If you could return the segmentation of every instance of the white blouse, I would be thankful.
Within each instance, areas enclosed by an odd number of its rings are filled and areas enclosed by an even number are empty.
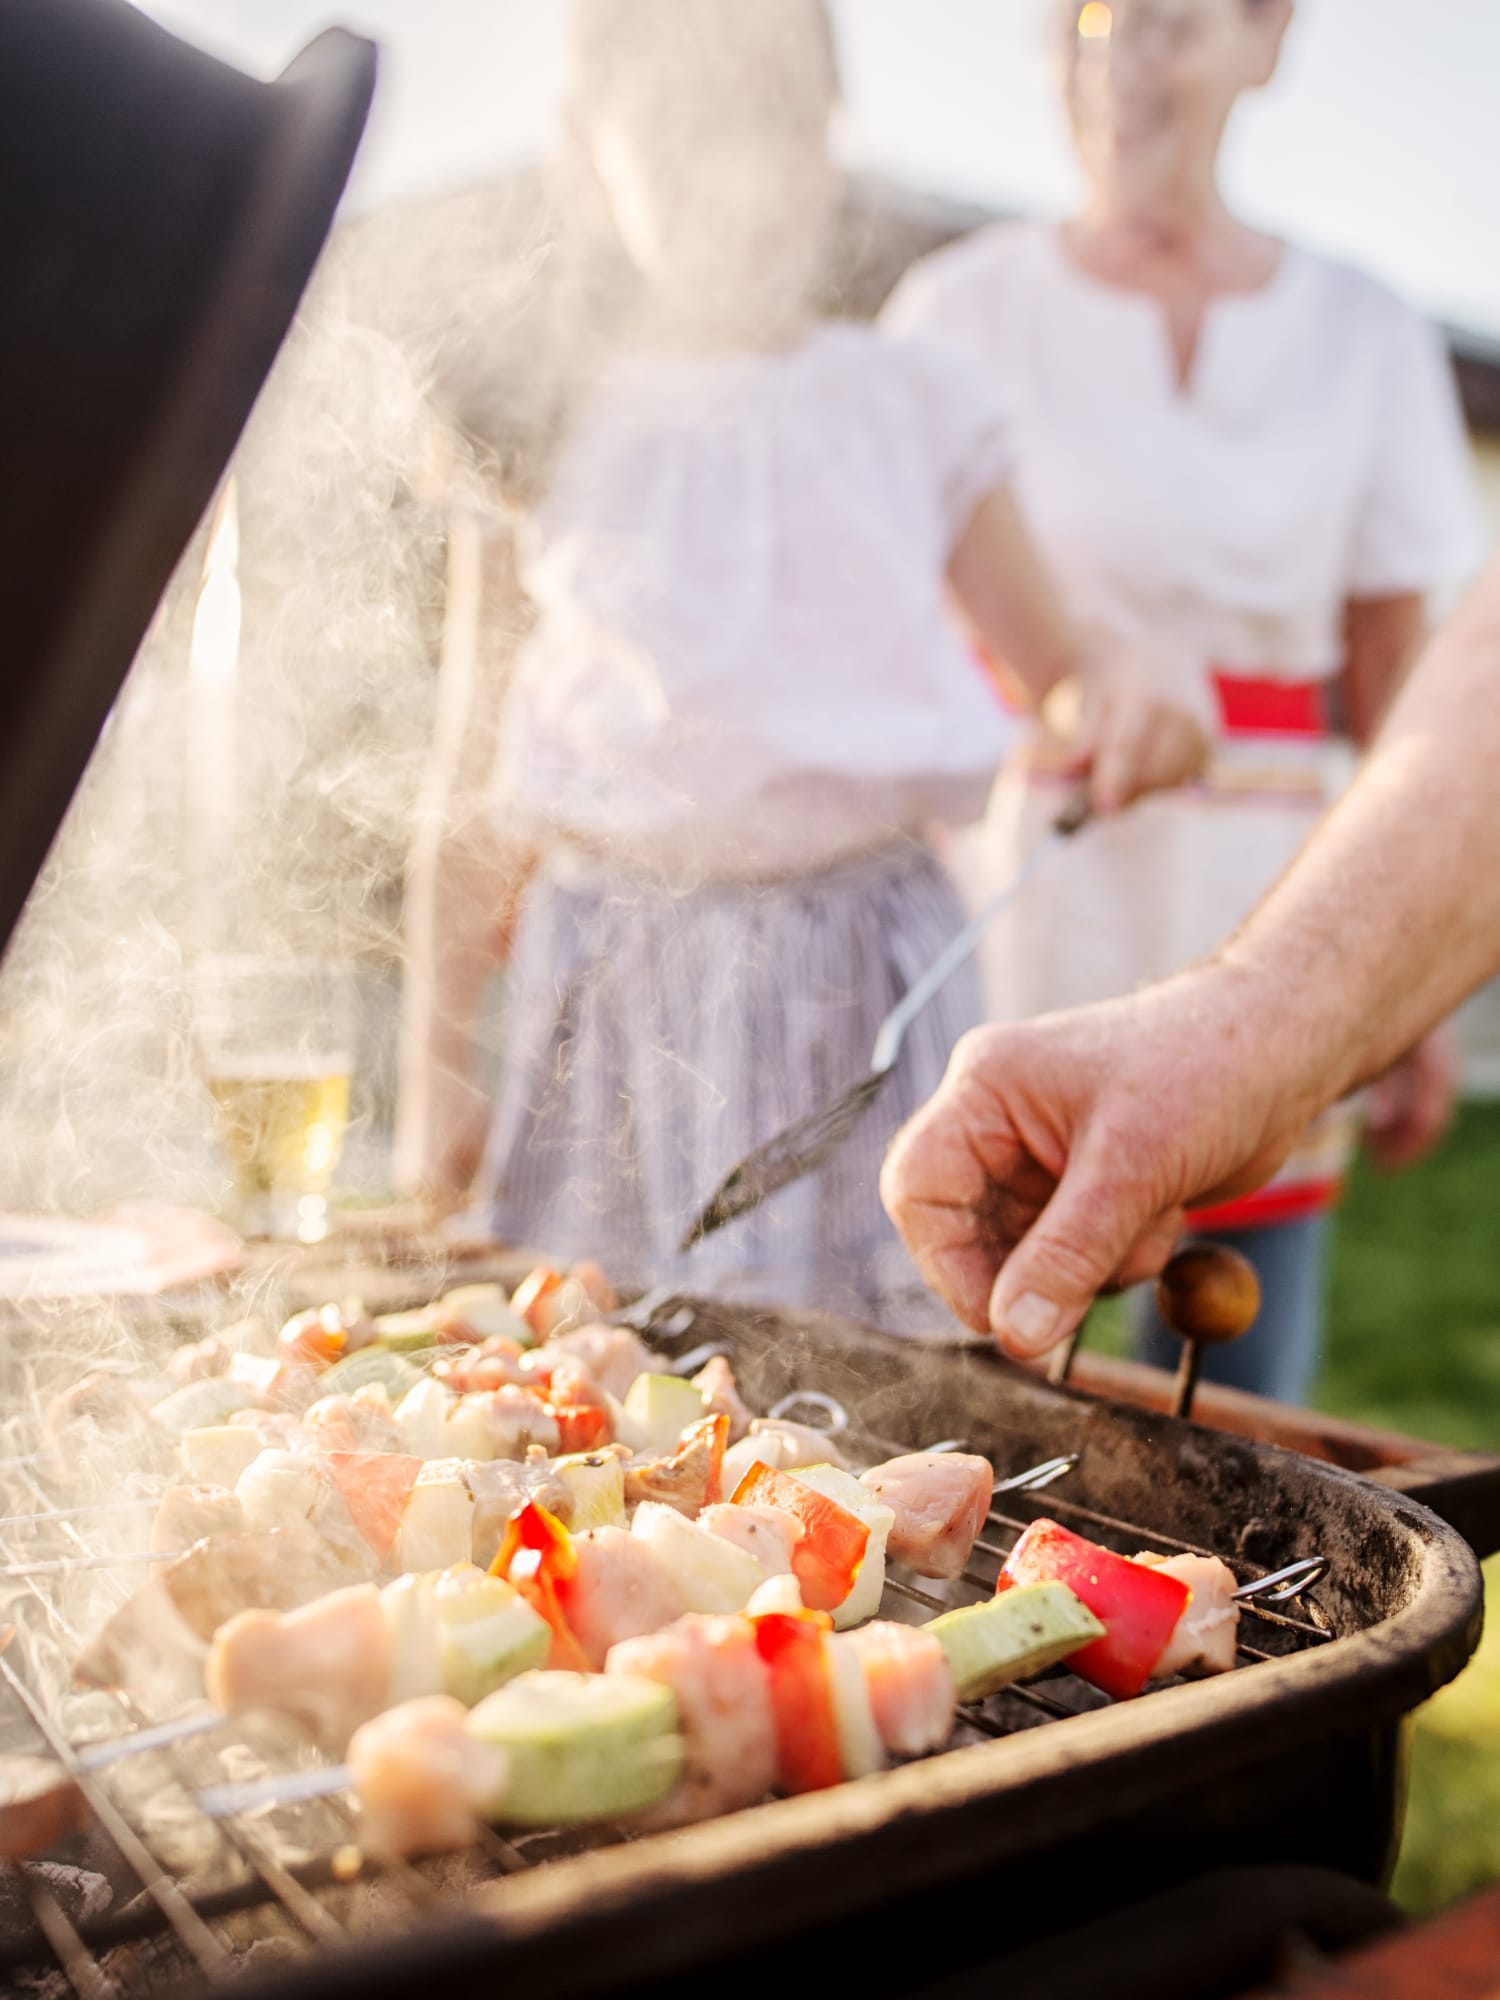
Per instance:
[[[1010,408],[1017,450],[1016,488],[1025,514],[1080,611],[1113,631],[1153,636],[1179,650],[1192,670],[1216,666],[1298,679],[1326,678],[1340,667],[1344,606],[1348,598],[1429,590],[1456,579],[1479,553],[1471,465],[1452,376],[1436,331],[1375,280],[1346,265],[1287,245],[1267,286],[1210,303],[1184,389],[1160,304],[1090,276],[1074,263],[1051,225],[1013,224],[990,227],[927,260],[907,277],[887,311],[888,324],[943,340]]]
[[[522,574],[539,618],[519,657],[502,724],[493,801],[508,826],[535,840],[681,879],[755,879],[819,868],[917,830],[934,816],[973,817],[1017,732],[955,630],[944,599],[947,561],[979,501],[1010,473],[1011,435],[985,391],[951,355],[865,327],[833,324],[779,355],[630,359],[614,367],[584,408],[522,542]]]
[[[1014,483],[1024,512],[1075,611],[1111,632],[1146,642],[1200,713],[1214,671],[1271,680],[1317,681],[1337,672],[1348,598],[1429,590],[1457,579],[1480,551],[1472,469],[1451,373],[1435,331],[1376,282],[1344,265],[1288,246],[1266,288],[1210,304],[1187,387],[1180,387],[1164,313],[1156,302],[1082,273],[1050,225],[993,226],[918,265],[887,308],[891,324],[949,344],[1009,406],[1018,451]],[[1265,892],[1316,823],[1339,767],[1327,743],[1273,733],[1221,737],[1207,783],[1146,801],[1072,841],[988,937],[982,954],[991,1013],[1009,1019],[1123,993],[1214,950]],[[1001,780],[984,827],[954,845],[955,867],[971,899],[1003,881],[1058,807],[1056,783],[1014,770]]]

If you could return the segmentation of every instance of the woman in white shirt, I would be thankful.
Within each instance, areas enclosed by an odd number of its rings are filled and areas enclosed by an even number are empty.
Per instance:
[[[1082,688],[1102,805],[1201,769],[1204,735],[1114,648],[1085,642],[1060,611],[1009,498],[1009,435],[961,363],[867,327],[815,325],[804,303],[836,187],[827,134],[837,92],[831,38],[819,0],[764,0],[725,12],[719,0],[584,0],[575,17],[573,127],[641,285],[628,338],[575,407],[519,543],[521,578],[537,611],[500,718],[491,806],[498,825],[537,857],[517,931],[501,1085],[479,1181],[500,1237],[598,1260],[626,1286],[672,1276],[681,1232],[722,1173],[743,1153],[862,1074],[879,1020],[963,920],[960,906],[920,830],[933,819],[979,810],[1015,729],[947,616],[946,589],[1038,694],[1067,679]],[[698,1246],[680,1268],[683,1283],[853,1311],[910,1330],[934,1309],[878,1203],[878,1167],[889,1135],[934,1086],[979,997],[959,976],[918,1021],[888,1091],[829,1168]],[[468,928],[494,928],[495,908],[474,895]],[[453,1035],[428,1058],[454,1061]]]
[[[1216,182],[1219,145],[1237,96],[1272,76],[1292,0],[1067,0],[1060,8],[1063,92],[1089,196],[1063,225],[997,225],[931,258],[909,275],[887,312],[894,326],[943,340],[1007,400],[1016,429],[1018,494],[1028,523],[1094,629],[1149,646],[1183,692],[1208,693],[1218,714],[1214,761],[1203,785],[1152,800],[1079,839],[986,944],[988,1011],[1015,1019],[1129,991],[1213,950],[1278,875],[1319,818],[1336,772],[1335,733],[1364,742],[1415,652],[1429,591],[1455,580],[1477,551],[1467,451],[1450,372],[1434,332],[1368,275],[1248,228],[1226,208]],[[1265,1300],[1260,1328],[1235,1348],[1214,1350],[1211,1375],[1292,1400],[1304,1396],[1318,1354],[1325,1220],[1347,1159],[1349,1119],[1331,1118],[1260,1194],[1190,1220],[1237,1243],[1260,1266]],[[1054,808],[1059,779],[1037,758],[1003,778],[981,835],[960,838],[955,863],[973,893],[1008,869]],[[1442,1091],[1430,1046],[1412,1060],[1384,1132],[1390,1154],[1409,1153],[1429,1132]],[[1168,1359],[1171,1342],[1151,1328],[1152,1358]]]

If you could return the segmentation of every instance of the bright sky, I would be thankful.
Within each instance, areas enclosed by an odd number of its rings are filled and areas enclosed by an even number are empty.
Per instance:
[[[1301,0],[1286,60],[1273,89],[1243,108],[1230,139],[1230,193],[1253,220],[1376,268],[1429,310],[1500,338],[1500,0]],[[360,203],[464,181],[541,149],[555,111],[566,0],[167,0],[164,0],[140,0],[164,22],[245,66],[269,74],[332,16],[375,35],[385,50],[379,101],[354,190]],[[1043,29],[1050,0],[836,0],[851,108],[851,156],[932,189],[1043,213],[1063,208],[1073,187],[1071,159],[1050,90]]]

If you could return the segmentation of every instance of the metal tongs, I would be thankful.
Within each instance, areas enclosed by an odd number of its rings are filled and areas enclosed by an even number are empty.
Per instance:
[[[838,1150],[876,1098],[895,1066],[908,1026],[971,954],[986,927],[1024,891],[1051,853],[1086,824],[1092,810],[1086,795],[1077,796],[1057,817],[1009,883],[960,930],[884,1019],[876,1035],[868,1073],[824,1106],[787,1127],[747,1155],[725,1176],[679,1245],[682,1252],[737,1217],[759,1206],[771,1195],[818,1169]]]

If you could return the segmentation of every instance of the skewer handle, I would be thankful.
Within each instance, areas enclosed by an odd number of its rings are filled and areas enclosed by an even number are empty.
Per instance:
[[[1224,1245],[1205,1243],[1190,1245],[1172,1256],[1157,1284],[1157,1301],[1163,1320],[1186,1343],[1177,1379],[1174,1414],[1190,1416],[1205,1348],[1233,1341],[1248,1331],[1258,1313],[1262,1297],[1255,1270],[1243,1256]]]

